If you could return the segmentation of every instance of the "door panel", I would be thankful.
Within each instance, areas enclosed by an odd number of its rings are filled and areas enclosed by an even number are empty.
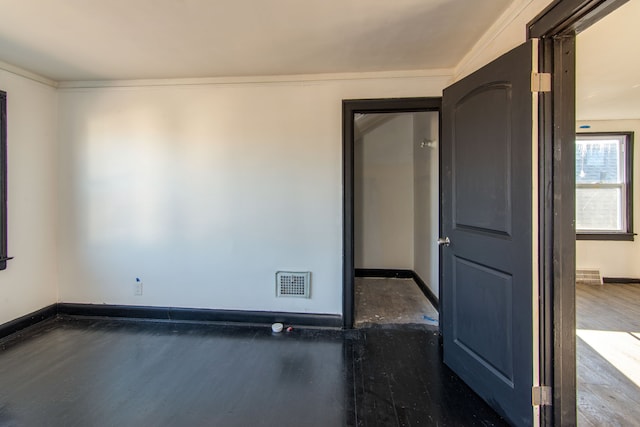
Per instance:
[[[533,65],[533,42],[528,42],[446,89],[443,98],[442,197],[442,228],[444,235],[450,238],[451,245],[442,249],[442,311],[441,316],[445,363],[502,415],[515,425],[531,425],[533,418],[531,399],[534,372],[533,341],[532,196],[532,151],[533,101],[531,89],[531,73]]]
[[[512,276],[487,266],[459,258],[454,258],[454,276],[453,307],[456,312],[453,317],[453,341],[464,351],[487,369],[493,372],[511,386],[513,382],[513,369],[512,346],[509,338],[512,334],[512,313],[509,309],[512,298]],[[490,312],[490,316],[485,315]]]
[[[453,149],[454,161],[452,165],[455,182],[453,201],[455,208],[454,226],[507,235],[511,232],[510,216],[511,211],[510,186],[509,132],[508,123],[502,120],[510,115],[507,107],[511,92],[510,86],[502,84],[491,84],[479,88],[459,101],[455,109]],[[492,168],[478,175],[478,161],[483,157],[491,160]],[[499,124],[490,127],[486,123]]]

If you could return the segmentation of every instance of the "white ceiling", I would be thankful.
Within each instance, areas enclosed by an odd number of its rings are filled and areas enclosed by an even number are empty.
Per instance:
[[[473,1],[463,0],[60,0],[0,0],[0,60],[57,81],[208,77],[305,74],[454,68],[478,39],[514,0]]]
[[[640,0],[630,1],[577,36],[576,49],[577,55],[576,110],[577,120],[636,119],[640,119],[640,58],[638,44],[640,40]]]
[[[104,0],[0,0],[0,60],[57,81],[256,76],[406,70],[446,69],[455,68],[480,37],[514,0],[473,1],[461,0]],[[577,118],[581,120],[640,118],[640,55],[635,54],[640,36],[640,0],[628,3],[579,35],[577,42]]]

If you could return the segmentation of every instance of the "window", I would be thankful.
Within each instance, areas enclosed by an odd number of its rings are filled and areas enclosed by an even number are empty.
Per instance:
[[[588,240],[633,240],[632,219],[632,148],[633,132],[613,132],[611,133],[588,133],[578,134],[576,138],[576,227],[577,239]]]

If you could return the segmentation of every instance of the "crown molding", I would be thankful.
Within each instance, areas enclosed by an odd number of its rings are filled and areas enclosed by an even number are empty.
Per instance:
[[[455,81],[476,70],[474,69],[468,69],[473,63],[475,59],[482,55],[503,32],[513,23],[534,0],[517,0],[512,3],[494,23],[480,38],[476,43],[462,59],[454,69],[453,77]],[[522,27],[523,35],[526,29]]]
[[[454,69],[450,68],[437,69],[405,70],[366,72],[335,73],[288,75],[243,76],[188,78],[109,80],[69,81],[56,81],[51,79],[5,62],[0,60],[0,70],[58,89],[122,88],[134,87],[173,86],[218,85],[286,83],[361,80],[384,79],[431,78],[446,78],[450,80],[454,77]]]
[[[53,80],[43,76],[24,69],[2,61],[0,61],[0,70],[2,70],[21,77],[43,84],[54,88],[58,88],[58,83]]]
[[[292,83],[357,80],[386,79],[427,78],[453,78],[454,69],[433,69],[431,70],[407,70],[372,72],[336,73],[291,75],[255,76],[192,78],[150,79],[124,80],[67,81],[57,82],[57,89],[121,88],[134,87],[173,86],[208,85],[256,84],[273,83]]]

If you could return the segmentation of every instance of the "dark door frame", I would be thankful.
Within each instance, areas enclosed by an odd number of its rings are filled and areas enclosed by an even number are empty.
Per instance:
[[[575,41],[576,35],[629,0],[556,0],[528,24],[528,38],[540,38],[540,71],[552,74],[552,89],[550,93],[542,93],[539,105],[539,121],[540,231],[539,236],[540,258],[540,329],[541,333],[540,352],[540,383],[552,386],[552,405],[543,406],[541,412],[541,425],[571,426],[577,424],[576,396],[575,281],[575,102]]]
[[[540,38],[540,71],[552,74],[552,92],[541,94],[539,105],[539,252],[540,295],[539,299],[540,321],[540,384],[552,386],[552,404],[541,408],[541,425],[552,426],[577,425],[576,401],[575,282],[575,90],[575,38],[577,34],[627,2],[629,0],[556,0],[527,25],[528,38]],[[354,152],[353,129],[353,114],[357,112],[440,111],[441,98],[409,98],[405,99],[343,100],[343,326],[350,329],[353,325],[354,304],[353,291],[354,280],[353,211],[353,156]]]
[[[343,328],[348,329],[353,328],[354,318],[354,275],[355,271],[354,258],[354,148],[355,144],[354,135],[354,114],[359,113],[388,113],[436,111],[440,114],[441,108],[441,97],[421,97],[413,98],[373,99],[343,100],[342,108],[343,116]]]

